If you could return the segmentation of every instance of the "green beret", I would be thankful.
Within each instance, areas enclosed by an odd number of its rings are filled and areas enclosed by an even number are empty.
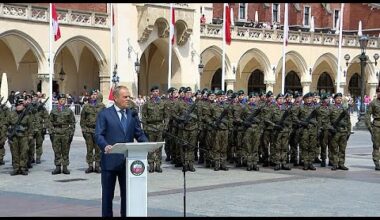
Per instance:
[[[215,92],[213,90],[209,90],[207,94],[207,96],[214,95],[215,95]]]
[[[281,93],[280,93],[276,96],[276,100],[281,97],[283,97],[285,96]]]
[[[243,95],[244,93],[244,91],[242,90],[240,90],[236,93],[239,95]]]
[[[303,97],[304,98],[308,98],[313,96],[314,95],[310,92],[306,93]]]
[[[180,93],[184,92],[185,88],[186,87],[180,87],[179,89],[179,93]]]
[[[229,89],[227,92],[227,94],[231,94],[234,93],[233,90]]]
[[[338,93],[336,94],[335,94],[333,98],[336,99],[338,97],[342,97],[342,93]]]
[[[322,100],[327,99],[328,99],[328,98],[327,94],[322,94],[321,97]]]
[[[223,90],[219,90],[214,94],[218,96],[219,95],[224,95],[224,91]]]
[[[184,90],[185,93],[190,91],[191,93],[192,89],[190,87],[186,87]]]
[[[249,98],[255,97],[259,95],[258,94],[254,92],[252,92],[249,94]]]
[[[266,97],[269,97],[273,95],[273,92],[272,91],[268,91],[266,94]]]
[[[152,91],[156,90],[160,88],[158,86],[154,86],[150,88],[152,89],[149,91],[154,92]]]

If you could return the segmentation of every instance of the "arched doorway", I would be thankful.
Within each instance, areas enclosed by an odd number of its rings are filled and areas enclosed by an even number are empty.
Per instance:
[[[287,92],[289,90],[293,92],[297,91],[301,93],[302,93],[302,87],[299,76],[298,75],[295,71],[289,71],[285,78],[285,90],[283,91]]]
[[[220,68],[218,69],[217,69],[213,75],[212,81],[211,84],[211,90],[220,90],[221,88],[221,83],[222,69]],[[227,88],[227,84],[225,82],[224,88]]]
[[[326,93],[333,94],[334,92],[334,87],[333,82],[330,76],[327,72],[323,72],[320,76],[318,80],[317,89],[320,95],[322,93]]]
[[[266,90],[266,86],[264,83],[264,74],[261,70],[257,69],[251,73],[251,74],[248,81],[248,94],[250,94],[252,92],[257,92],[264,91]]]
[[[360,90],[361,81],[361,77],[358,73],[354,73],[349,82],[348,90],[351,95],[351,97],[359,97],[361,95]]]

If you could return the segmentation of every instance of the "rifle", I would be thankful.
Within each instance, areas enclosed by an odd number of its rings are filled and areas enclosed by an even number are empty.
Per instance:
[[[259,122],[256,119],[256,118],[262,110],[262,107],[257,108],[252,114],[249,115],[249,116],[243,123],[247,128],[251,126],[251,124]]]
[[[335,134],[339,128],[338,127],[342,119],[348,114],[347,110],[343,109],[342,113],[339,116],[332,124],[333,129],[330,128],[329,131],[333,134]]]
[[[274,128],[277,129],[282,130],[284,126],[285,119],[289,116],[289,109],[286,109],[279,122],[274,125]]]
[[[227,116],[228,110],[228,106],[226,107],[224,107],[223,111],[219,117],[216,121],[213,127],[218,128],[220,124],[225,116],[226,114]]]
[[[180,119],[180,123],[184,124],[182,125],[187,125],[191,118],[191,115],[195,108],[197,103],[199,102],[199,99],[198,99],[189,107],[188,107],[187,111],[181,115]]]
[[[300,122],[304,122],[300,124],[304,127],[308,126],[310,124],[310,120],[315,117],[316,117],[317,111],[316,107],[307,118],[303,121]]]
[[[15,124],[10,130],[8,137],[9,140],[13,140],[12,139],[16,134],[17,131],[23,131],[24,129],[20,127],[20,123],[27,114],[28,114],[32,107],[30,106],[32,105],[28,105],[26,108],[21,114],[18,118],[18,119]]]
[[[40,110],[42,110],[42,108],[46,103],[49,99],[51,97],[48,97],[45,101],[39,104],[37,108],[38,112]]]

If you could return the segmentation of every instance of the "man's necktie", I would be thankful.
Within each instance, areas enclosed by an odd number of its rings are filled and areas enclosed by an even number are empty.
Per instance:
[[[123,125],[124,131],[125,133],[127,129],[126,130],[127,126],[127,120],[125,114],[125,110],[120,110],[122,116],[121,119],[121,124]]]

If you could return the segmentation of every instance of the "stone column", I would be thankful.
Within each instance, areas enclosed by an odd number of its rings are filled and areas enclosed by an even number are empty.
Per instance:
[[[228,91],[230,89],[232,90],[236,89],[234,88],[236,80],[234,79],[226,79],[225,82],[226,82],[226,86],[225,91]]]
[[[373,98],[373,96],[376,95],[376,89],[378,85],[378,83],[368,83],[368,87],[369,89],[367,93],[371,98],[372,100]]]
[[[266,92],[271,91],[273,92],[275,82],[273,81],[272,81],[263,82],[266,84]]]
[[[301,84],[303,88],[302,87],[303,90],[303,94],[307,94],[306,93],[310,92],[310,88],[311,82],[301,82]]]

